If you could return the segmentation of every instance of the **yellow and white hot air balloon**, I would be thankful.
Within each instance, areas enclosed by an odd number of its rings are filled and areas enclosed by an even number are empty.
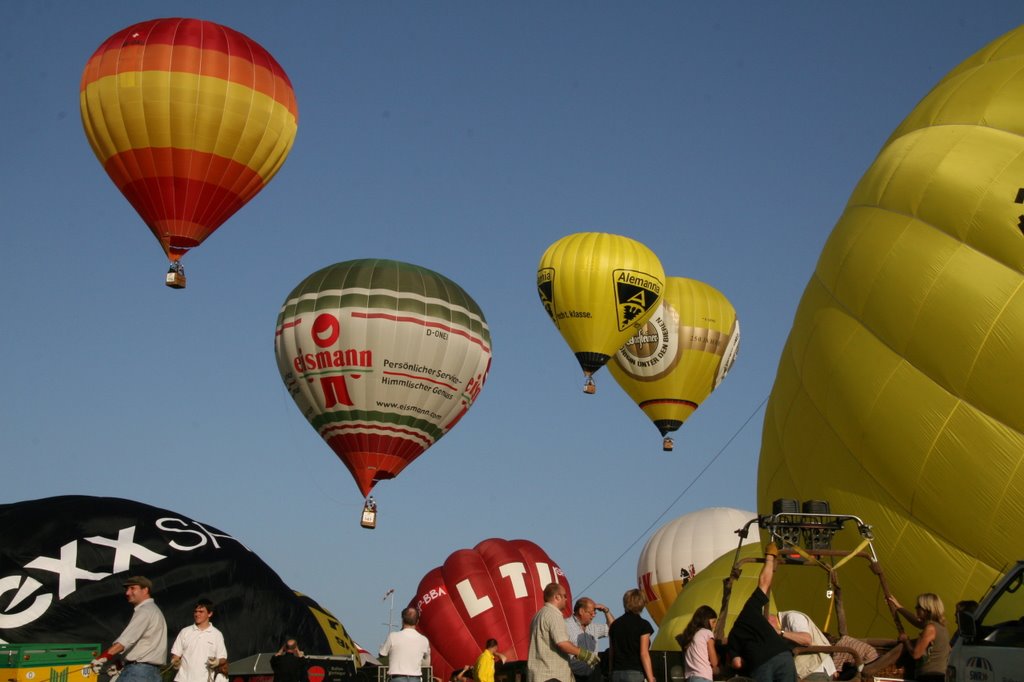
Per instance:
[[[1024,555],[1024,338],[1024,37],[1024,26],[994,41],[948,74],[917,106],[891,136],[854,191],[826,245],[797,310],[766,411],[758,475],[758,508],[766,513],[775,498],[828,499],[834,513],[856,514],[873,527],[876,547],[893,593],[906,604],[922,591],[939,594],[949,613],[959,599],[978,599],[1002,567]],[[848,616],[859,632],[892,634],[892,619],[873,575],[841,575]],[[825,597],[784,581],[780,574],[775,595],[788,608],[808,608],[805,600]]]
[[[755,517],[755,513],[727,507],[711,507],[685,514],[665,524],[653,534],[642,549],[637,566],[637,582],[645,594],[647,601],[646,608],[653,620],[658,624],[679,595],[698,574],[719,557],[726,553],[733,556],[740,540],[736,532]],[[759,538],[755,529],[742,544],[759,544]],[[719,604],[712,604],[716,611]]]
[[[653,315],[663,294],[665,277],[663,268],[658,258],[648,247],[630,238],[607,233],[585,232],[568,235],[550,245],[541,258],[537,273],[538,292],[545,309],[575,355],[586,377],[585,392],[592,393],[596,390],[591,376]]]
[[[729,371],[738,353],[740,330],[735,309],[722,293],[710,285],[688,278],[668,277],[661,304],[647,323],[618,350],[608,367],[615,380],[649,417],[663,436],[663,450],[673,450],[673,440],[669,434],[677,430],[721,382]]]

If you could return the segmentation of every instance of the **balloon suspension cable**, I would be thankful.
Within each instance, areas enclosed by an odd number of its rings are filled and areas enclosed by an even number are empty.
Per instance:
[[[585,380],[583,388],[583,393],[585,394],[592,395],[596,393],[596,385],[591,375],[587,373]]]
[[[634,539],[612,562],[578,593],[584,594],[606,574],[636,546],[669,512],[675,504],[679,502],[702,478],[705,473],[709,470],[738,436],[742,433],[755,417],[764,407],[768,400],[767,394],[745,420],[712,457],[707,463],[692,479],[666,508],[643,530]]]
[[[663,440],[663,451],[668,452],[673,451],[674,447],[674,442],[671,436],[665,436]]]

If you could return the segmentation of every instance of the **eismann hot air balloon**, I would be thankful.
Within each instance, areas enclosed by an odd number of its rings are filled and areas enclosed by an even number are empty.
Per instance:
[[[474,402],[484,385],[491,359],[491,334],[481,309],[461,287],[443,275],[415,265],[384,259],[362,259],[335,264],[308,275],[287,297],[276,322],[275,351],[280,375],[299,409],[350,471],[361,493],[367,497],[378,481],[393,478],[457,424]]]
[[[637,582],[647,598],[647,611],[658,625],[678,596],[703,569],[724,553],[734,554],[740,539],[735,532],[755,517],[755,513],[727,507],[710,507],[683,515],[665,524],[654,533],[643,547],[637,565]],[[759,538],[752,532],[743,544],[758,544]]]
[[[508,540],[493,538],[482,541],[472,549],[456,550],[441,565],[431,570],[423,577],[409,606],[419,607],[421,615],[418,629],[431,641],[431,662],[435,678],[448,679],[452,670],[474,663],[489,638],[498,639],[498,649],[512,660],[527,660],[529,646],[530,624],[535,614],[544,605],[543,590],[549,583],[558,582],[564,586],[568,596],[565,617],[570,616],[572,597],[568,581],[561,569],[540,547],[527,539]]]
[[[194,19],[170,18],[142,22],[120,30],[102,43],[86,64],[80,87],[81,116],[88,142],[109,176],[156,237],[172,265],[164,282],[169,286],[182,289],[186,282],[180,260],[258,193],[277,173],[291,149],[297,131],[297,106],[293,88],[283,69],[265,49],[242,33],[212,22]]]
[[[827,241],[797,310],[766,411],[758,475],[758,508],[767,514],[776,498],[829,500],[833,513],[855,514],[873,526],[874,543],[893,592],[905,604],[925,590],[940,595],[949,613],[959,599],[978,599],[1003,566],[1024,556],[1024,409],[1024,100],[1024,27],[1000,37],[952,71],[928,93],[890,137],[856,188]],[[849,620],[891,634],[893,623],[873,576],[841,575]],[[778,581],[777,599],[788,608],[809,609],[806,589]]]
[[[652,316],[617,352],[608,367],[615,380],[649,417],[663,436],[663,450],[673,450],[672,432],[678,429],[722,381],[734,363],[739,348],[740,328],[734,308],[722,293],[710,285],[688,278],[668,277],[661,303]]]
[[[653,314],[662,297],[665,277],[663,267],[655,254],[643,244],[626,237],[607,233],[585,232],[572,234],[558,240],[547,249],[540,260],[537,273],[538,293],[546,311],[575,355],[585,375],[585,392],[593,393],[596,389],[591,375],[605,365],[610,358]]]

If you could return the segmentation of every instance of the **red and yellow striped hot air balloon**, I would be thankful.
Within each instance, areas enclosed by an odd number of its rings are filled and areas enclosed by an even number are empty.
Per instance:
[[[297,106],[293,88],[283,69],[267,51],[243,34],[216,23],[196,19],[168,18],[137,23],[110,36],[89,59],[82,76],[80,98],[83,125],[91,147],[110,177],[147,224],[172,263],[165,283],[177,289],[185,286],[184,274],[178,259],[199,244],[264,187],[280,168],[293,144],[297,128]]]

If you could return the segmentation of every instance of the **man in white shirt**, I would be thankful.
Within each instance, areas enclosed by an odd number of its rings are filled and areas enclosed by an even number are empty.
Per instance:
[[[797,611],[783,611],[779,613],[782,636],[800,646],[830,646],[829,640],[805,613]],[[832,657],[829,653],[810,653],[796,656],[795,663],[799,679],[826,682],[832,679],[837,670]]]
[[[422,667],[430,665],[430,644],[426,637],[416,630],[419,618],[419,611],[414,607],[408,607],[402,611],[403,628],[399,631],[390,633],[379,651],[380,656],[388,656],[387,667],[389,678],[394,682],[422,682]]]
[[[177,636],[171,648],[171,663],[178,671],[174,678],[175,682],[227,682],[227,677],[223,674],[226,670],[227,656],[225,643],[222,633],[210,622],[214,612],[212,602],[207,599],[199,599],[196,604],[193,612],[194,624],[183,628]]]

